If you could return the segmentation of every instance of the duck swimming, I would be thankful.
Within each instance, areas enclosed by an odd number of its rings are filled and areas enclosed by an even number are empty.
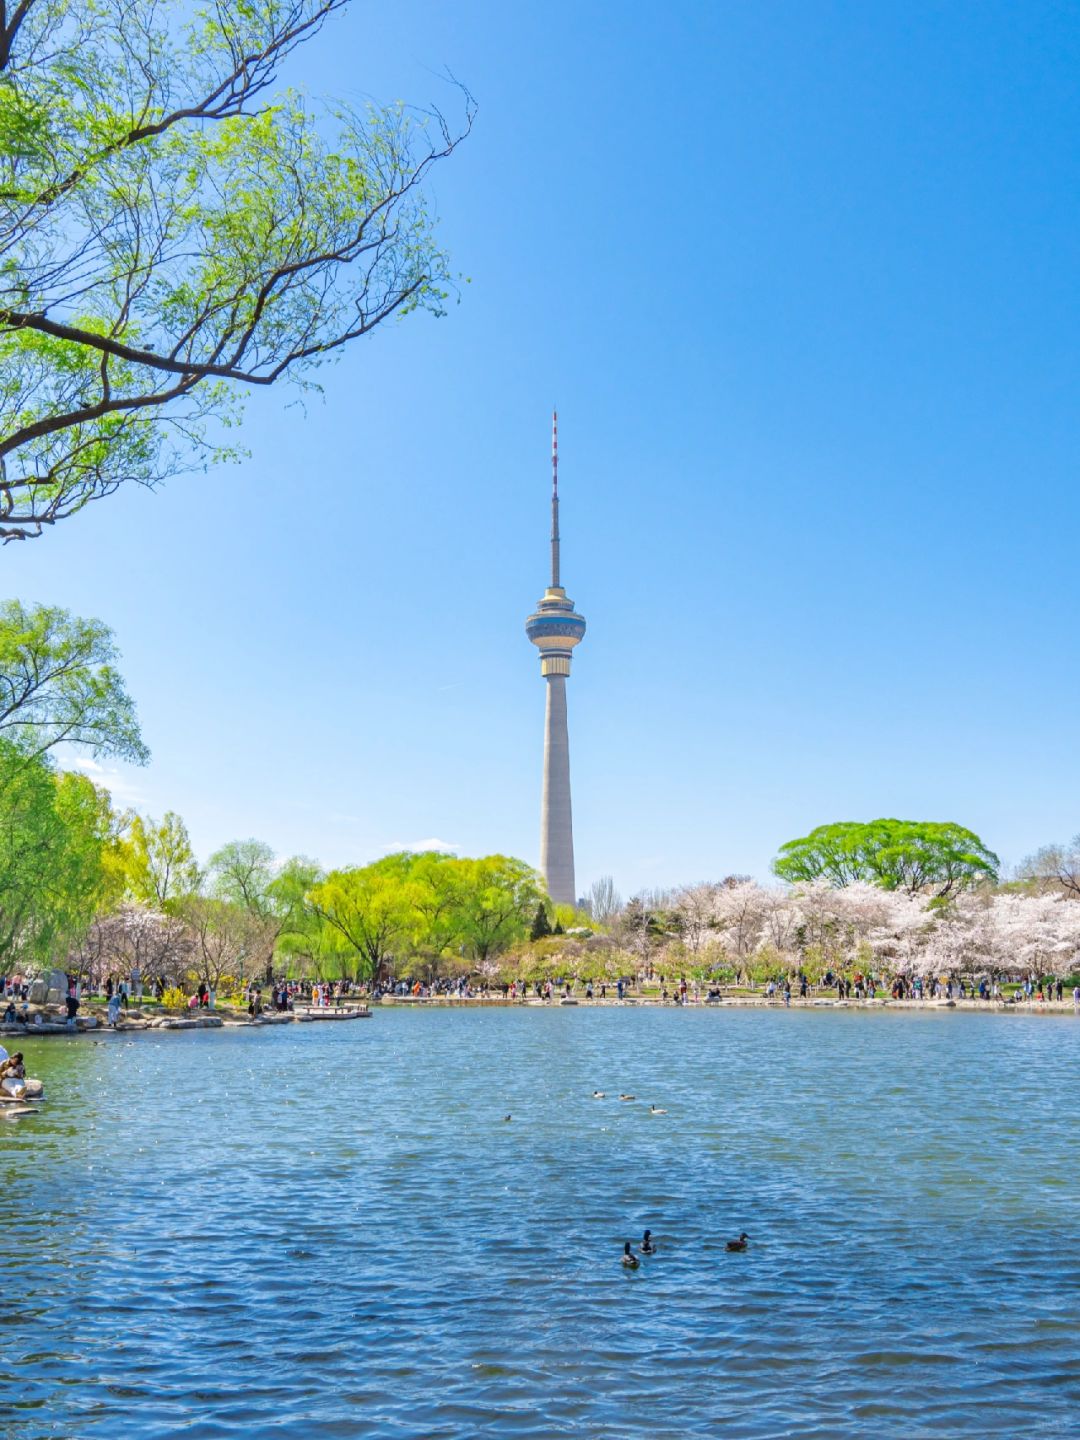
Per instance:
[[[638,1256],[631,1250],[631,1244],[628,1240],[624,1246],[624,1251],[621,1258],[622,1264],[625,1268],[634,1269],[638,1268],[640,1263]]]
[[[606,1092],[598,1090],[594,1090],[593,1094],[593,1098],[606,1098]]]
[[[641,1253],[647,1255],[652,1255],[657,1253],[657,1247],[651,1242],[651,1229],[645,1229],[641,1246]]]
[[[504,1117],[504,1123],[512,1121],[512,1115],[507,1113]]]
[[[637,1098],[632,1094],[628,1094],[622,1093],[618,1096],[620,1101],[633,1101]]]
[[[657,1115],[665,1115],[669,1112],[666,1109],[650,1105],[650,1114]]]
[[[726,1243],[726,1250],[730,1252],[742,1252],[747,1250],[749,1237],[746,1232],[742,1232],[737,1240],[728,1240]]]

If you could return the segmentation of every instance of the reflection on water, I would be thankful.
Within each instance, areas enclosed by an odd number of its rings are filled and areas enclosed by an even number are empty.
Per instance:
[[[1070,1132],[1080,1022],[1026,1015],[554,1010],[388,1013],[351,1025],[28,1042],[29,1068],[49,1083],[42,1115],[0,1126],[5,1303],[0,1309],[0,1417],[5,1437],[190,1435],[644,1437],[1060,1436],[1075,1433],[1080,1279],[1080,1198]],[[634,1274],[622,1271],[618,1252],[649,1224],[661,1249]],[[725,1255],[724,1240],[745,1228],[753,1238],[747,1255]]]

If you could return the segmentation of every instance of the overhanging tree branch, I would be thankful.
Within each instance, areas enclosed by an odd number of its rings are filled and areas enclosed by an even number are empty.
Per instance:
[[[130,481],[147,485],[230,452],[213,438],[215,421],[236,418],[239,386],[265,386],[304,374],[386,321],[421,307],[441,315],[452,287],[446,259],[436,244],[423,190],[431,166],[450,156],[471,130],[476,106],[460,85],[464,114],[455,129],[437,109],[423,114],[403,107],[317,114],[291,93],[270,94],[279,64],[349,0],[222,0],[195,21],[182,0],[101,0],[90,17],[61,0],[25,0],[15,9],[0,3],[0,126],[7,142],[0,150],[0,540],[25,539]]]

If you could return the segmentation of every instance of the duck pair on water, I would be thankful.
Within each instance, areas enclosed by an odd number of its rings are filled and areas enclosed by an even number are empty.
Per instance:
[[[624,1251],[622,1257],[622,1264],[625,1268],[632,1269],[638,1268],[640,1264],[640,1258],[632,1249],[631,1242],[627,1241],[624,1245]],[[746,1232],[742,1232],[737,1239],[731,1239],[726,1242],[726,1252],[743,1252],[747,1250],[749,1237]],[[641,1246],[641,1255],[652,1255],[657,1253],[657,1247],[651,1242],[651,1230],[645,1229]]]
[[[640,1264],[640,1258],[632,1249],[631,1242],[627,1241],[624,1245],[624,1251],[622,1257],[622,1263],[625,1268],[634,1269],[638,1268]],[[651,1229],[645,1229],[641,1246],[641,1253],[645,1255],[653,1255],[657,1252],[656,1247],[651,1240]]]

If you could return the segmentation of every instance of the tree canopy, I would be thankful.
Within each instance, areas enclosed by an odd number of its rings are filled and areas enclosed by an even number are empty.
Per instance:
[[[113,840],[112,815],[107,796],[82,775],[58,774],[44,757],[24,755],[11,741],[0,739],[0,974],[13,967],[47,963],[82,938],[98,910],[109,905],[110,874],[105,855]]]
[[[984,880],[996,881],[1000,861],[973,832],[953,823],[918,822],[882,819],[869,822],[843,822],[820,826],[805,837],[784,844],[773,864],[774,874],[789,882],[805,882],[823,878],[838,887],[860,880],[912,894],[927,890],[942,898]]]
[[[447,260],[435,241],[422,187],[431,166],[450,155],[472,125],[473,106],[466,94],[461,124],[451,127],[436,110],[424,117],[399,105],[356,112],[342,104],[317,105],[277,84],[278,69],[349,0],[220,0],[203,8],[181,0],[21,0],[0,7],[0,539],[25,539],[130,481],[152,486],[170,474],[232,455],[223,430],[237,420],[242,387],[301,377],[347,343],[418,307],[442,314],[450,283]]]
[[[161,822],[139,814],[129,814],[124,817],[124,832],[116,848],[116,863],[124,891],[129,898],[160,910],[174,906],[198,890],[201,878],[199,868],[184,821],[176,812],[167,811]]]
[[[319,868],[316,863],[301,857],[293,857],[279,866],[271,846],[250,837],[245,840],[228,842],[211,856],[208,868],[211,891],[215,897],[248,917],[250,942],[260,946],[261,968],[271,971],[275,950],[281,937],[288,932],[301,938],[311,917],[306,895],[319,878]]]
[[[41,754],[62,742],[87,747],[94,755],[112,755],[143,764],[150,756],[141,738],[134,705],[114,664],[118,657],[111,630],[100,621],[77,618],[60,608],[40,605],[27,606],[12,600],[0,603],[0,736],[16,743],[28,753]]]
[[[469,860],[436,852],[400,852],[367,866],[333,871],[312,888],[308,899],[317,917],[344,940],[358,978],[376,979],[384,963],[417,953],[424,955],[433,970],[441,957],[456,954],[481,963],[525,937],[543,893],[536,873],[522,861],[498,855]]]

